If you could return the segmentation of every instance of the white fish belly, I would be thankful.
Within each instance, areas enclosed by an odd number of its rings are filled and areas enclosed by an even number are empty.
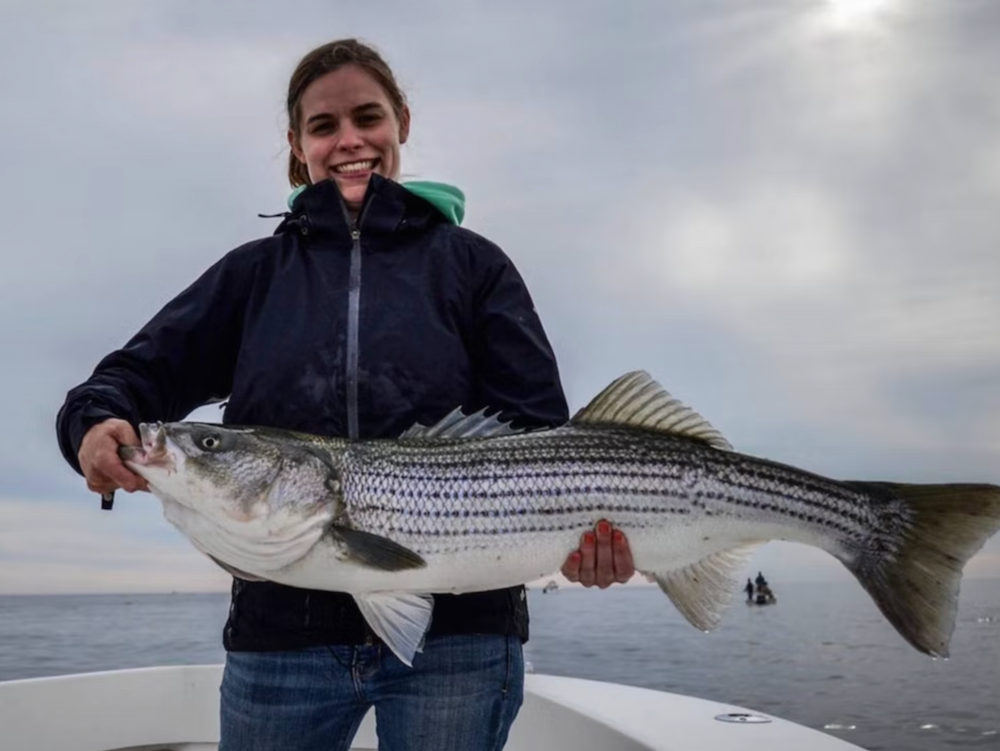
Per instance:
[[[438,541],[401,536],[395,541],[420,553],[428,564],[424,568],[394,572],[381,571],[339,558],[333,546],[321,542],[299,561],[269,575],[275,581],[299,587],[361,594],[367,592],[440,592],[457,593],[495,589],[533,581],[557,573],[569,554],[578,548],[581,529],[537,533],[519,533],[493,536],[479,548],[449,549]],[[765,523],[734,517],[693,517],[664,526],[624,529],[627,534],[636,570],[648,573],[665,573],[693,564],[714,553],[773,539],[781,539],[805,543],[831,551],[835,549],[835,542],[802,525]]]

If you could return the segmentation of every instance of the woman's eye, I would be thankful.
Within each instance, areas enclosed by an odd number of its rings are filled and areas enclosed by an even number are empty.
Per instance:
[[[220,444],[219,438],[215,436],[209,436],[204,438],[202,442],[203,447],[210,450],[217,448]]]

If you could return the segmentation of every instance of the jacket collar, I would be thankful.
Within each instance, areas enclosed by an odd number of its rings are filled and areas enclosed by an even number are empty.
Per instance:
[[[356,225],[365,237],[385,236],[405,228],[416,228],[434,222],[445,221],[444,217],[429,203],[395,182],[374,173],[370,179]],[[296,231],[306,236],[320,236],[332,239],[350,240],[352,224],[344,202],[335,181],[331,179],[310,186],[294,197],[290,213],[277,229],[276,233]]]

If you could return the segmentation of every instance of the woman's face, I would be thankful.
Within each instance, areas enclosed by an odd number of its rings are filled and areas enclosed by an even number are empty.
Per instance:
[[[315,80],[306,88],[300,100],[300,133],[289,130],[288,139],[295,156],[306,165],[310,181],[314,184],[326,179],[335,180],[352,216],[360,209],[371,174],[376,173],[397,181],[400,173],[400,146],[407,141],[409,126],[409,111],[404,107],[402,118],[398,118],[384,89],[367,71],[355,65],[346,65]]]

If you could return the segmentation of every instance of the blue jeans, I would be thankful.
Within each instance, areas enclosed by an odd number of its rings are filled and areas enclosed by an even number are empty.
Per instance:
[[[383,645],[333,646],[283,652],[229,652],[221,689],[221,751],[347,751],[368,708],[375,706],[379,751],[501,751],[523,699],[524,667],[522,647],[519,638],[495,635],[460,635],[431,638],[409,668]]]

